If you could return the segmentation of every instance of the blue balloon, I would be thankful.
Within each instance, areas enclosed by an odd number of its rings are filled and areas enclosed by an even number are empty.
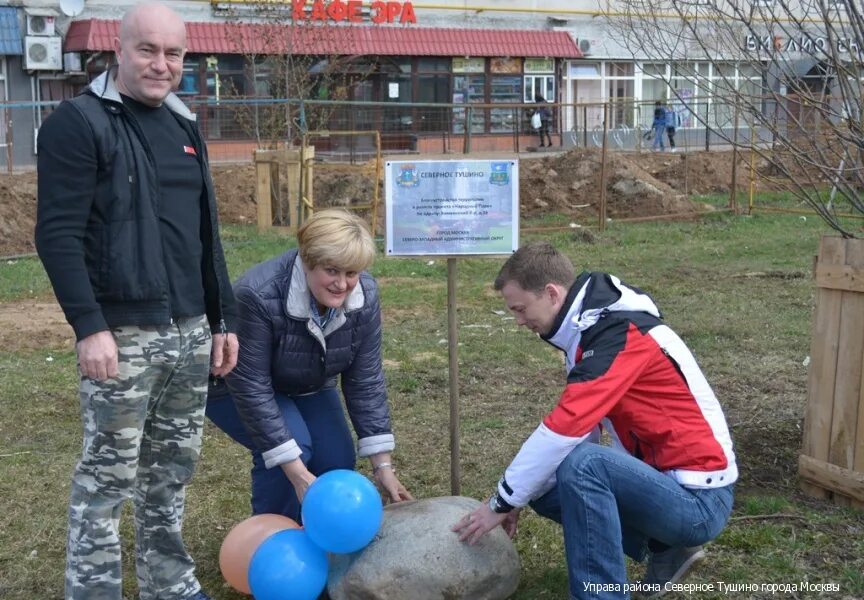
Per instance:
[[[321,475],[307,490],[301,509],[303,525],[311,540],[321,548],[332,553],[350,553],[360,550],[370,543],[379,529],[383,518],[383,507],[381,497],[374,485],[364,476],[354,471],[346,470],[334,470]]]
[[[305,531],[297,529],[278,531],[265,539],[253,554],[248,571],[248,582],[255,600],[316,600],[324,589],[328,574],[328,561],[326,553],[311,541]]]

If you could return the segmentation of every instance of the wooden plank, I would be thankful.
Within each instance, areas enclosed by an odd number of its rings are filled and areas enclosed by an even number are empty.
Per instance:
[[[286,162],[284,165],[286,174],[286,180],[288,200],[288,223],[292,233],[296,233],[298,228],[299,214],[299,198],[301,193],[300,184],[301,154],[299,150],[290,150],[288,154]]]
[[[271,179],[270,175],[271,165],[269,162],[257,162],[257,152],[256,154],[256,194],[257,216],[257,223],[259,231],[269,229],[272,225],[271,184]]]
[[[808,400],[805,412],[805,423],[802,454],[820,460],[827,460],[830,446],[830,431],[832,420],[834,386],[836,371],[842,292],[828,289],[818,289],[816,295],[816,303],[811,334],[811,361],[808,377]],[[843,265],[845,261],[845,246],[843,238],[826,236],[821,239],[818,265]],[[827,497],[826,490],[802,482],[802,486],[808,494],[818,497]]]
[[[838,291],[818,289],[816,295],[816,304],[811,337],[811,362],[809,371],[808,400],[807,410],[805,414],[805,436],[804,454],[819,459],[826,459],[828,455],[831,418],[836,367],[842,293]],[[820,264],[843,264],[845,260],[845,245],[840,237],[824,237],[820,245]]]
[[[840,324],[835,387],[828,462],[843,468],[852,469],[854,465],[855,441],[861,392],[861,368],[864,349],[864,293],[849,291],[843,291],[841,295]],[[854,266],[864,264],[864,241],[851,239],[846,241],[845,262],[849,265]]]
[[[861,267],[848,265],[844,266],[838,265],[830,265],[818,264],[816,271],[816,282],[818,287],[855,292],[864,293],[864,271]],[[849,240],[849,242],[854,242],[854,240]]]
[[[860,372],[859,387],[857,425],[855,428],[855,439],[853,465],[853,470],[859,473],[864,473],[864,356],[862,356],[859,366]],[[856,508],[864,510],[864,501],[857,500],[853,500],[852,505]],[[864,244],[864,240],[857,241]]]
[[[802,478],[822,488],[835,490],[841,494],[859,502],[864,502],[864,474],[830,464],[804,455],[799,455],[799,473]]]
[[[304,158],[303,162],[305,171],[302,173],[304,184],[304,189],[305,199],[309,202],[302,207],[303,222],[313,214],[314,206],[314,166],[315,146],[307,146],[304,150]]]
[[[858,411],[858,415],[856,431],[854,456],[853,463],[853,470],[859,473],[864,473],[864,357],[862,357],[861,367],[861,377],[859,385]],[[854,500],[853,507],[864,510],[864,501],[860,501]]]

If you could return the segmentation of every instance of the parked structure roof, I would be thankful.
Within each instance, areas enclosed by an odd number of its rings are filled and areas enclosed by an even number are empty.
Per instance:
[[[0,55],[20,55],[23,53],[22,46],[22,37],[17,14],[18,10],[14,7],[0,7]]]
[[[542,57],[581,58],[582,54],[571,36],[563,31],[529,30],[469,29],[368,26],[303,26],[245,23],[189,22],[187,26],[187,44],[189,53],[256,54],[372,55],[409,56]],[[119,27],[119,20],[86,19],[72,22],[65,40],[65,51],[112,51]]]

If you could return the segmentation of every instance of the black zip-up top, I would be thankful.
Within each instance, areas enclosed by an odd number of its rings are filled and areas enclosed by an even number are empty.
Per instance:
[[[60,304],[79,340],[99,331],[123,325],[170,325],[174,315],[159,218],[160,180],[153,153],[136,118],[124,104],[114,84],[112,70],[94,80],[82,94],[61,104],[41,126],[38,141],[38,206],[35,244]],[[213,331],[233,330],[236,309],[219,237],[214,189],[207,162],[206,149],[192,113],[173,93],[163,102],[189,136],[202,174],[201,219],[201,271],[207,317]],[[88,132],[70,140],[71,132]]]

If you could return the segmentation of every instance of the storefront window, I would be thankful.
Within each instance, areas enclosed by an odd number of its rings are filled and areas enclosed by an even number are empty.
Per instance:
[[[411,108],[398,106],[388,107],[387,103],[412,103],[411,84],[410,75],[402,75],[386,74],[379,77],[379,95],[384,106],[383,114],[382,131],[386,132],[401,131],[408,131],[413,129],[413,117]]]
[[[251,75],[255,98],[273,98],[274,76],[272,60],[269,56],[264,58],[257,58],[251,65]]]
[[[660,78],[645,76],[642,81],[642,100],[648,103],[652,103],[658,100],[664,101],[668,96],[668,86],[665,80]]]
[[[244,56],[225,55],[219,56],[218,67],[218,73],[220,92],[221,96],[240,97],[246,96],[247,92],[245,65],[245,60]]]
[[[491,77],[490,90],[490,102],[495,103],[506,103],[517,104],[521,102],[522,96],[522,75]],[[494,108],[490,110],[490,132],[495,133],[515,131],[519,120],[519,109],[515,107],[507,108]]]
[[[397,68],[400,72],[410,74],[411,72],[411,58],[400,57],[392,60],[391,64]]]
[[[666,77],[667,73],[667,65],[663,63],[645,63],[642,67],[643,74],[649,76],[656,78],[662,78]]]
[[[633,127],[635,115],[634,99],[635,95],[635,63],[626,63],[614,62],[606,64],[606,97],[610,102],[610,111],[609,127],[613,128],[623,125]]]
[[[633,62],[623,63],[611,62],[606,64],[606,74],[610,77],[633,77],[635,66]]]
[[[417,60],[417,89],[416,97],[418,103],[433,103],[448,104],[452,101],[450,81],[451,58],[423,57]],[[416,110],[414,120],[416,131],[448,131],[451,127],[451,114],[449,108],[445,107],[439,108],[425,107]]]
[[[680,116],[682,127],[689,127],[695,124],[693,114],[704,115],[708,111],[710,112],[712,88],[707,85],[711,70],[711,65],[707,62],[681,62],[671,64],[671,76],[669,95],[667,101]]]
[[[556,98],[555,91],[555,80],[554,75],[526,75],[524,78],[524,102],[534,102],[538,93],[544,97],[548,102],[554,102]]]
[[[599,64],[592,64],[570,63],[569,74],[571,78],[598,78],[600,75]]]
[[[219,100],[226,97],[236,97],[246,95],[247,91],[245,69],[245,57],[237,55],[223,55],[212,55],[205,58],[205,77],[206,87],[205,94],[208,99]],[[235,113],[237,109],[229,105],[218,105],[209,105],[205,111],[206,117],[201,124],[208,139],[229,139],[247,136],[238,125],[239,121]]]
[[[451,66],[451,58],[424,57],[418,59],[417,70],[419,73],[440,72],[449,73]]]
[[[183,71],[179,87],[176,93],[180,96],[196,96],[200,94],[200,59],[196,57],[187,56],[183,66]]]
[[[481,104],[485,102],[485,87],[486,79],[485,75],[456,75],[453,79],[453,87],[452,100],[453,104]],[[463,108],[453,108],[453,133],[464,133],[467,116],[467,110]],[[482,109],[471,110],[471,116],[470,131],[478,133],[482,133],[485,129],[485,119]]]

